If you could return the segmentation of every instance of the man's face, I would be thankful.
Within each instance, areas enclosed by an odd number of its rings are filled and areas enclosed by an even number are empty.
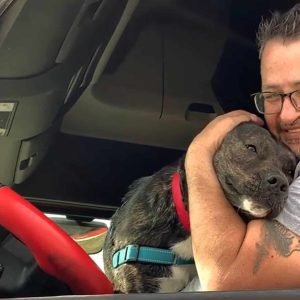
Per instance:
[[[292,41],[284,42],[280,39],[274,39],[267,42],[262,54],[261,65],[262,91],[288,93],[296,90],[300,90],[300,39]],[[269,129],[276,138],[280,140],[285,144],[300,158],[300,111],[296,110],[288,97],[285,96],[281,113],[269,115],[265,115],[265,119]]]

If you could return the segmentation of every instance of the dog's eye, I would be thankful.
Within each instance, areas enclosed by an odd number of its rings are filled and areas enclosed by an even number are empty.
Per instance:
[[[286,173],[293,178],[294,176],[294,170],[290,170]]]
[[[246,147],[247,149],[253,152],[257,153],[256,147],[255,146],[251,144],[247,144]]]

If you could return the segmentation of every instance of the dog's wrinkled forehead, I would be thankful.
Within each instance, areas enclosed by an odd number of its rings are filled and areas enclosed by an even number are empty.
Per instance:
[[[239,125],[230,132],[224,141],[224,147],[237,150],[241,147],[245,145],[252,146],[256,146],[257,152],[261,155],[272,155],[281,161],[282,158],[282,163],[288,163],[296,165],[296,158],[294,154],[287,146],[273,138],[269,131],[258,125],[252,122],[246,122]]]
[[[228,136],[229,137],[236,138],[242,141],[244,140],[251,139],[263,142],[267,140],[269,142],[276,144],[275,140],[271,137],[271,135],[268,130],[265,129],[260,126],[256,125],[257,124],[250,122],[246,122],[248,123],[242,123],[232,130]]]

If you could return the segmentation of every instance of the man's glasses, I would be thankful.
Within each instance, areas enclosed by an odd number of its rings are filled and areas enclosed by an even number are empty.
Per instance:
[[[288,93],[263,92],[256,93],[251,95],[254,99],[255,105],[259,113],[267,115],[280,113],[282,109],[283,103],[285,97],[288,97],[295,108],[295,109],[300,110],[300,90],[298,90]]]

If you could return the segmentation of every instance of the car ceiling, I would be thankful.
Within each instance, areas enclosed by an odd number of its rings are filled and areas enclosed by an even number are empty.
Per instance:
[[[268,15],[270,10],[286,8],[297,1],[239,1],[229,0],[204,2],[192,0],[182,1],[142,1],[128,1],[123,15],[127,21],[121,19],[115,30],[122,34],[111,36],[114,43],[110,44],[98,62],[92,80],[79,99],[64,119],[61,130],[66,133],[177,149],[185,149],[195,134],[217,115],[230,110],[241,108],[254,111],[254,106],[249,97],[251,93],[259,90],[260,81],[259,74],[259,64],[255,40],[255,33],[262,15]]]
[[[269,15],[271,10],[287,8],[298,1],[264,1],[213,0],[208,2],[195,0],[54,0],[5,0],[6,9],[2,11],[0,33],[0,129],[0,182],[10,185],[22,183],[35,171],[45,156],[57,132],[68,135],[144,145],[176,150],[185,150],[195,134],[217,115],[240,107],[254,112],[254,106],[248,96],[259,89],[259,64],[255,41],[255,32],[261,17]]]

